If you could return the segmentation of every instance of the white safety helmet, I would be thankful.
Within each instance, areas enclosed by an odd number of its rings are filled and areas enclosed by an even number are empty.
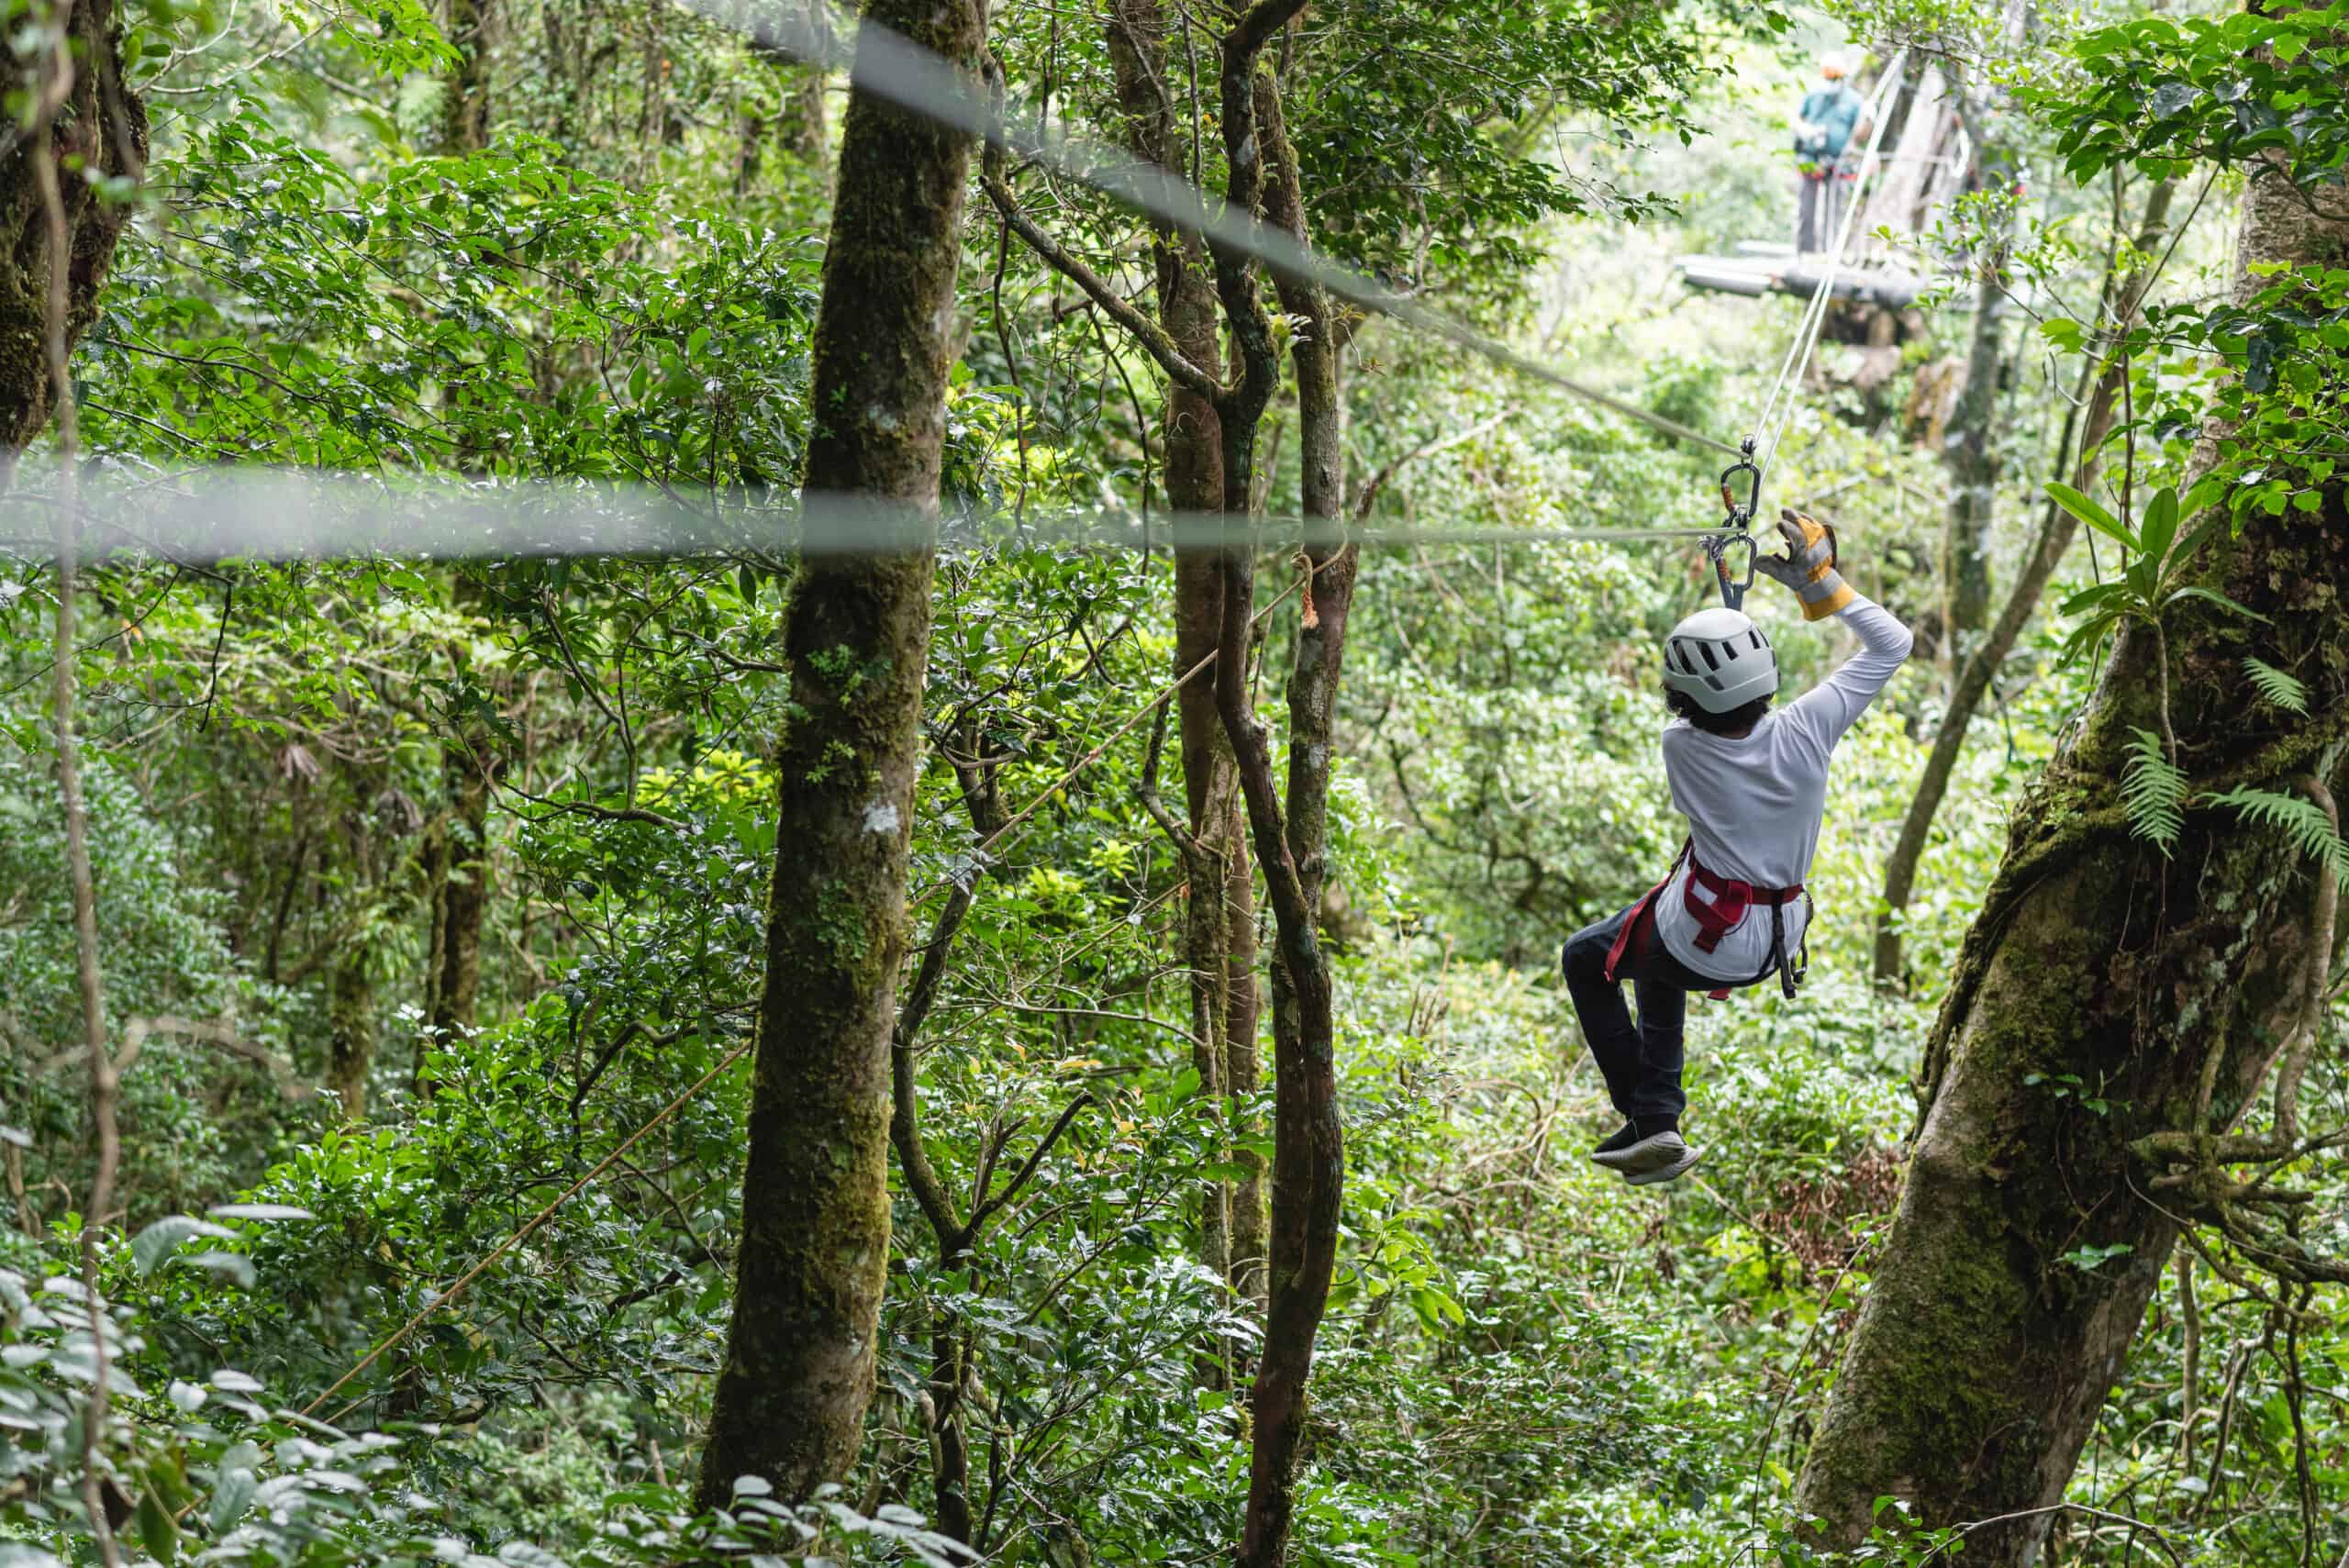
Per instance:
[[[1710,714],[1725,714],[1758,698],[1775,695],[1779,683],[1774,650],[1753,619],[1742,611],[1719,606],[1697,612],[1679,622],[1665,638],[1664,655],[1664,681],[1668,690],[1687,695],[1698,707]]]

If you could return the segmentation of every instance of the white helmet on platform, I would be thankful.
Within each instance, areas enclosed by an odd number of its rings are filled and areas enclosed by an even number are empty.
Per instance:
[[[1753,620],[1742,611],[1718,606],[1698,612],[1678,623],[1665,638],[1664,661],[1666,689],[1687,695],[1698,707],[1710,714],[1725,714],[1758,698],[1775,695],[1779,677],[1774,651]]]

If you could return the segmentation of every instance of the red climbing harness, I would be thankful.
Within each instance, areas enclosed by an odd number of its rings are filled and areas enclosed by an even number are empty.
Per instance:
[[[1753,905],[1758,904],[1779,909],[1806,893],[1801,884],[1783,888],[1762,888],[1744,882],[1715,876],[1691,856],[1689,860],[1690,877],[1684,889],[1684,906],[1701,927],[1695,944],[1700,951],[1715,951],[1722,937],[1740,924]],[[1699,897],[1699,889],[1710,898]]]
[[[1624,956],[1643,954],[1655,940],[1654,906],[1686,862],[1691,873],[1683,890],[1683,906],[1699,926],[1696,946],[1707,954],[1715,951],[1723,936],[1739,925],[1755,904],[1770,908],[1772,919],[1772,959],[1769,965],[1744,984],[1755,984],[1774,972],[1779,973],[1786,995],[1792,997],[1807,968],[1807,929],[1794,962],[1789,962],[1784,941],[1784,908],[1798,898],[1808,898],[1804,884],[1770,889],[1714,874],[1694,859],[1692,839],[1686,841],[1664,877],[1635,902],[1609,950],[1602,975],[1611,983]],[[1726,984],[1707,994],[1711,1000],[1725,1000],[1737,986]]]

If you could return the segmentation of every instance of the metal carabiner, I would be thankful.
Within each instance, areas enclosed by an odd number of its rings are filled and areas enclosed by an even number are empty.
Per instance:
[[[1706,542],[1706,551],[1714,568],[1722,599],[1726,607],[1735,610],[1742,609],[1742,598],[1754,583],[1759,551],[1758,544],[1750,533],[1742,532],[1718,534]],[[1742,580],[1732,577],[1728,560],[1729,550],[1742,545],[1745,551],[1745,566]]]
[[[1721,473],[1719,490],[1727,513],[1730,527],[1741,532],[1748,528],[1756,512],[1763,474],[1753,460],[1753,441],[1749,437],[1742,444],[1742,457]],[[1731,488],[1732,480],[1742,472],[1749,475],[1746,498],[1741,506]]]

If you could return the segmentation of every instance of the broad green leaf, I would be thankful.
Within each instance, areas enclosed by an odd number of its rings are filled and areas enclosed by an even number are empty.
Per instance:
[[[150,1555],[168,1566],[176,1561],[179,1535],[178,1524],[172,1512],[155,1491],[148,1490],[139,1496],[136,1510],[136,1522],[139,1537]]]
[[[2140,549],[2138,538],[2118,520],[2099,502],[2070,486],[2051,481],[2043,484],[2046,494],[2071,515],[2132,550]]]
[[[206,1212],[215,1218],[246,1219],[265,1222],[313,1219],[317,1217],[309,1210],[292,1206],[261,1203],[219,1205],[208,1208]]]
[[[2174,604],[2183,598],[2193,597],[2210,601],[2230,611],[2266,624],[2269,617],[2212,590],[2198,586],[2188,586],[2176,591],[2165,603]]]
[[[2165,486],[2155,492],[2145,507],[2140,534],[2144,552],[2157,562],[2165,561],[2176,535],[2179,513],[2177,494],[2172,487]]]
[[[2116,582],[2095,584],[2070,595],[2060,605],[2058,614],[2068,617],[2104,605],[2114,597],[2126,592],[2125,584]]]
[[[238,1522],[250,1507],[258,1488],[257,1477],[251,1469],[239,1467],[221,1469],[207,1517],[215,1536],[225,1533]]]
[[[195,1238],[233,1239],[237,1232],[218,1225],[186,1215],[173,1215],[157,1220],[143,1229],[132,1239],[131,1247],[134,1264],[140,1275],[151,1274],[180,1244]]]

